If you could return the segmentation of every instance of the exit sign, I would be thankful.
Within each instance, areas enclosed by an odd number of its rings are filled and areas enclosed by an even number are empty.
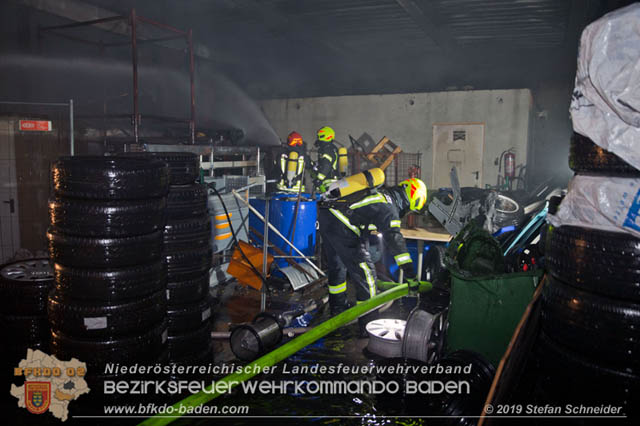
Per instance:
[[[24,131],[52,131],[52,121],[34,120],[19,120],[19,130]]]

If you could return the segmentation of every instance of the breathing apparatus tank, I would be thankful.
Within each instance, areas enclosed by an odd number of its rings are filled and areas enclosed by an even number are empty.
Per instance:
[[[321,196],[326,199],[337,199],[342,198],[363,190],[372,189],[384,184],[385,180],[385,173],[379,168],[374,168],[357,174],[343,178],[338,181],[331,184],[326,192]]]
[[[342,177],[346,176],[348,169],[348,153],[347,148],[341,146],[338,150],[338,170],[341,177]]]
[[[298,152],[294,151],[290,151],[288,155],[286,176],[289,188],[292,185],[293,181],[297,175],[298,161],[298,156],[299,158]]]

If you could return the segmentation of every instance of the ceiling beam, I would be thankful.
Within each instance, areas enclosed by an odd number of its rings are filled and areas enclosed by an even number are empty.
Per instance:
[[[265,25],[274,32],[283,34],[290,41],[296,43],[303,43],[310,47],[316,48],[320,46],[325,48],[333,53],[348,57],[352,54],[344,47],[328,41],[326,37],[314,37],[306,26],[288,17],[284,14],[279,12],[269,5],[257,0],[226,0],[226,3],[229,7],[247,11],[255,15],[257,11],[261,16]]]
[[[75,22],[82,22],[111,17],[119,15],[119,13],[83,2],[79,0],[12,0],[15,2],[31,8]],[[207,46],[200,43],[194,42],[194,55],[206,59],[216,62],[224,62],[228,63],[239,62],[237,58],[222,53],[218,51],[212,53]],[[91,25],[94,27],[109,32],[129,37],[129,24],[127,20],[122,21]],[[177,47],[170,43],[160,41],[155,44],[167,48],[179,50],[184,50],[183,46]],[[141,36],[140,39],[145,40]]]
[[[441,18],[434,4],[433,0],[425,0],[421,1],[415,0],[395,0],[421,29],[425,34],[435,42],[441,49],[446,50],[455,48],[455,42],[448,32],[443,27]]]
[[[570,48],[577,49],[581,35],[581,32],[588,21],[588,17],[589,1],[585,6],[585,1],[575,0],[571,0],[569,3],[569,8],[566,26],[565,29],[565,45]]]

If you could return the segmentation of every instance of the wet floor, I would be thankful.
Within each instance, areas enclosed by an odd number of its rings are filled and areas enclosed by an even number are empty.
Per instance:
[[[208,403],[219,407],[237,405],[249,406],[249,412],[242,416],[207,418],[179,418],[175,424],[214,424],[218,425],[269,424],[310,424],[327,425],[356,424],[379,425],[398,424],[403,425],[438,424],[414,417],[428,415],[434,411],[426,397],[407,394],[401,390],[376,394],[366,391],[346,391],[327,389],[314,393],[307,387],[301,392],[290,384],[281,391],[244,391],[241,387]],[[273,373],[257,376],[249,381],[254,383],[269,382],[277,384],[284,380],[297,383],[324,382],[340,382],[357,383],[377,381],[384,384],[394,381],[403,386],[407,380],[422,379],[408,374],[393,374],[371,371],[364,373],[359,372],[335,373],[294,372],[296,367],[329,366],[374,366],[420,364],[399,360],[386,360],[367,351],[368,339],[360,338],[358,323],[352,323],[331,333],[279,363]],[[260,310],[260,292],[241,286],[236,283],[228,283],[211,290],[217,301],[214,331],[229,331],[230,325],[251,321]],[[267,311],[279,312],[298,309],[311,300],[318,300],[326,295],[326,288],[318,286],[293,293],[286,285],[279,289],[275,285],[268,297]],[[244,365],[232,353],[227,339],[214,340],[214,365]],[[18,407],[11,396],[1,404],[15,424],[29,424],[32,415]],[[447,296],[435,291],[421,300],[420,307],[435,312],[448,304]],[[414,304],[396,300],[393,305],[379,316],[385,318],[406,318]],[[305,318],[312,327],[330,318],[328,306],[324,306]],[[87,406],[80,400],[72,404],[71,416],[99,413],[93,405]],[[112,418],[84,420],[71,417],[67,423],[115,424]],[[142,402],[175,403],[179,398],[152,398],[146,395]],[[43,424],[56,423],[57,419],[48,414],[39,418]],[[120,419],[117,424],[136,424],[143,419]],[[223,376],[198,378],[208,383]],[[119,403],[139,402],[136,398]],[[283,344],[292,337],[285,337]]]
[[[405,417],[429,415],[428,402],[421,397],[405,393],[406,381],[418,381],[424,379],[411,374],[391,374],[386,370],[374,370],[375,366],[418,365],[423,363],[396,359],[385,359],[367,351],[368,338],[361,338],[358,323],[354,322],[331,333],[279,363],[274,372],[254,377],[251,381],[277,383],[288,381],[304,385],[297,387],[292,383],[284,389],[267,387],[266,392],[238,389],[230,395],[224,395],[209,403],[216,406],[240,404],[250,406],[250,416],[281,416],[276,422],[288,424],[312,423],[317,424],[359,424],[376,425],[399,424],[403,425],[426,424],[424,419]],[[228,284],[215,292],[220,304],[215,322],[216,331],[228,331],[231,322],[250,321],[259,311],[259,292],[252,289],[238,288],[236,284]],[[420,301],[405,299],[395,301],[390,307],[380,314],[381,318],[406,319],[411,309],[419,302],[420,307],[435,313],[448,305],[447,292],[434,291]],[[318,287],[293,294],[287,289],[270,294],[267,310],[286,310],[303,304],[307,299],[318,299],[327,294],[325,288]],[[219,340],[216,344],[216,362],[239,363],[231,351],[227,341]],[[318,324],[330,318],[328,305],[314,312],[310,326]],[[315,366],[340,368],[340,373],[300,372],[295,371]],[[226,419],[225,424],[253,424],[256,419],[240,419]],[[368,366],[372,371],[343,372],[344,368],[339,366],[361,367]],[[366,392],[369,388],[362,382],[377,382],[379,394]],[[355,392],[339,388],[336,382],[348,383]],[[316,393],[317,383],[323,383],[325,388]],[[398,389],[388,383],[392,381],[398,383]],[[353,383],[363,384],[360,388]],[[275,419],[263,419],[270,422]]]

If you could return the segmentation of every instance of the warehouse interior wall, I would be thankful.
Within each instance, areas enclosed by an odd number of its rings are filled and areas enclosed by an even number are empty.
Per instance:
[[[453,59],[440,55],[417,56],[385,61],[353,58],[327,70],[297,66],[292,68],[289,61],[277,61],[281,66],[275,70],[268,53],[223,58],[220,54],[196,60],[197,120],[200,125],[212,128],[237,128],[252,136],[245,143],[273,144],[277,138],[284,138],[291,128],[302,128],[300,123],[279,124],[270,116],[277,137],[252,99],[329,99],[352,96],[374,99],[379,95],[405,93],[390,110],[392,115],[407,112],[406,121],[421,123],[431,116],[417,116],[418,102],[410,108],[402,107],[412,93],[451,93],[504,89],[529,88],[533,99],[528,132],[529,152],[518,156],[518,160],[527,158],[530,178],[542,179],[551,175],[571,176],[566,161],[571,131],[568,109],[575,70],[578,35],[581,25],[618,6],[612,3],[585,2],[577,10],[585,15],[576,25],[576,31],[568,36],[565,47],[552,52],[524,51],[492,52],[499,59],[472,56]],[[65,101],[73,97],[79,113],[92,113],[92,108],[100,104],[104,92],[120,95],[130,91],[130,51],[124,48],[120,55],[100,57],[95,48],[56,37],[38,38],[38,26],[62,24],[70,21],[26,6],[22,1],[0,2],[0,53],[4,60],[0,62],[0,91],[5,100],[40,101]],[[141,74],[147,72],[141,82],[141,89],[147,89],[141,99],[145,114],[180,115],[186,112],[187,106],[183,100],[188,89],[188,82],[178,55],[145,45],[140,51]],[[371,120],[374,124],[359,125],[361,119],[354,117],[354,124],[339,130],[339,138],[347,142],[346,131],[356,137],[366,130],[375,138],[386,134],[393,139],[387,120]],[[418,142],[431,136],[431,130],[421,126],[426,135],[408,137],[406,151],[423,148],[423,173],[429,173],[430,146]],[[195,28],[193,37],[201,44],[216,43],[218,39]],[[113,100],[112,110],[125,113],[131,110],[130,100]],[[158,7],[145,9],[138,5],[140,13],[165,21]],[[466,121],[473,106],[459,105],[464,116],[453,118]],[[307,139],[314,136],[315,122],[304,131]],[[175,17],[169,23],[180,27],[188,24]],[[436,108],[432,113],[434,120],[444,114]],[[491,146],[490,127],[488,122],[486,143]],[[310,54],[296,59],[312,59],[318,55]],[[409,123],[407,132],[414,132],[415,124]],[[494,160],[492,153],[484,158],[488,163]],[[496,167],[486,163],[489,172]],[[504,145],[496,143],[495,152]],[[262,106],[271,101],[257,101]],[[503,104],[497,111],[507,110]],[[488,174],[485,180],[494,183]]]
[[[532,133],[531,137],[532,143],[531,149],[533,160],[531,164],[532,170],[541,177],[554,177],[562,181],[568,181],[572,173],[568,165],[568,156],[570,140],[573,131],[570,117],[569,108],[573,86],[573,79],[566,82],[540,86],[533,90],[534,108],[532,119]]]
[[[436,123],[461,123],[480,122],[485,123],[485,148],[483,158],[483,178],[482,187],[486,184],[495,185],[499,168],[493,162],[505,150],[515,147],[518,163],[526,163],[529,139],[530,118],[533,104],[531,92],[527,89],[503,90],[451,91],[446,92],[304,98],[263,100],[259,104],[278,135],[284,140],[291,130],[299,131],[308,143],[313,143],[317,129],[325,125],[333,126],[338,142],[350,147],[349,134],[357,140],[365,131],[376,141],[386,136],[407,153],[422,153],[422,178],[427,182],[431,182],[432,148],[432,126]]]

